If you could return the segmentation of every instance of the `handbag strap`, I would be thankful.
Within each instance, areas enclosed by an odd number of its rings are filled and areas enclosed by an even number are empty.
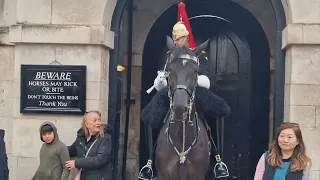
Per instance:
[[[97,137],[93,143],[92,143],[87,152],[85,156],[85,158],[88,156],[89,152],[90,151],[92,147],[98,139]],[[78,175],[82,176],[81,175],[82,169],[83,168],[79,169]],[[1,179],[0,178],[0,180],[1,180]]]
[[[92,147],[98,139],[97,137],[93,143],[92,143],[87,152],[85,156],[85,158],[88,156],[89,152],[90,151]]]

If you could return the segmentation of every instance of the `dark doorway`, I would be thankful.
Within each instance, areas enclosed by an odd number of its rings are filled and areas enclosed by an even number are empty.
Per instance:
[[[210,38],[210,44],[206,51],[209,57],[211,73],[211,90],[225,99],[231,107],[232,114],[225,119],[223,159],[228,166],[231,177],[223,179],[252,180],[256,164],[261,154],[268,148],[269,95],[270,83],[269,46],[265,35],[260,25],[252,15],[246,9],[235,3],[228,1],[219,2],[205,1],[191,1],[186,3],[188,15],[191,17],[203,14],[208,14],[222,17],[232,23],[216,18],[203,18],[190,20],[191,25],[195,38],[201,42]],[[142,83],[142,109],[150,101],[155,92],[149,95],[145,92],[153,83],[157,71],[163,67],[164,61],[164,55],[166,51],[165,44],[165,35],[171,35],[172,26],[176,23],[177,15],[177,5],[171,7],[156,21],[148,35],[145,45],[143,54]],[[146,136],[143,123],[142,123],[140,143],[140,167],[145,164],[148,157],[147,145],[144,136]],[[216,130],[215,120],[210,120],[210,124],[213,130],[212,135],[216,138]],[[154,132],[155,139],[157,132]]]

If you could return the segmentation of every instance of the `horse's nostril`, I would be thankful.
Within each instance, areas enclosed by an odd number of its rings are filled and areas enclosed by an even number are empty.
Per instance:
[[[187,109],[187,107],[173,107],[173,109],[174,111],[182,113],[186,111]]]
[[[175,107],[174,105],[173,110],[173,115],[177,118],[184,118],[187,111],[187,107],[181,106],[179,106]]]
[[[183,119],[187,119],[188,115],[188,112],[184,112],[183,115]]]

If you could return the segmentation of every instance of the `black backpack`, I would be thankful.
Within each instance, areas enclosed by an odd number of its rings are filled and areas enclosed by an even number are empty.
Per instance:
[[[0,180],[9,180],[9,173],[8,164],[8,160],[6,152],[6,148],[4,140],[5,131],[1,129],[0,130]]]

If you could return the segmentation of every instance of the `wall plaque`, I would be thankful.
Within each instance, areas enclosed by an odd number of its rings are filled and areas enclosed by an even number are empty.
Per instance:
[[[84,114],[86,110],[86,66],[75,66],[53,65],[21,65],[21,96],[20,113],[34,113],[69,114]]]

